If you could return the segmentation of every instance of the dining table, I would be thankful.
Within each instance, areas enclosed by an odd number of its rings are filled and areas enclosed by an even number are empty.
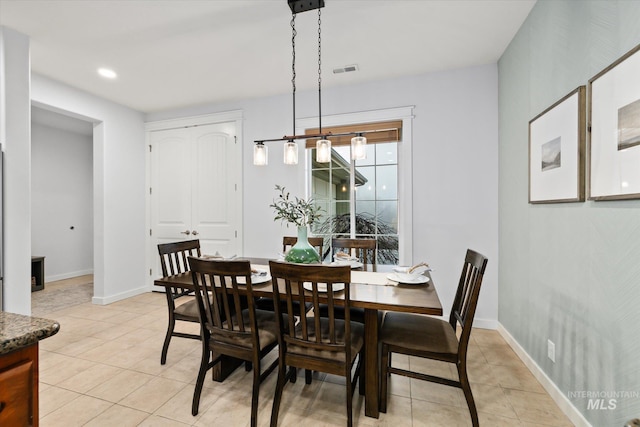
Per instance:
[[[350,303],[351,307],[364,309],[365,357],[364,363],[365,375],[365,416],[379,418],[380,352],[378,339],[381,317],[380,312],[391,311],[440,316],[443,314],[442,306],[432,279],[428,271],[423,274],[429,279],[423,284],[403,284],[390,279],[392,273],[381,271],[380,264],[376,272],[352,269],[350,288]],[[154,285],[164,287],[177,286],[187,289],[194,289],[191,273],[186,273],[155,279]],[[241,362],[228,357],[214,370],[214,380],[223,381]],[[251,283],[253,298],[262,297],[272,298],[273,294],[273,285],[270,279],[258,284]],[[256,270],[268,271],[269,259],[245,257]]]

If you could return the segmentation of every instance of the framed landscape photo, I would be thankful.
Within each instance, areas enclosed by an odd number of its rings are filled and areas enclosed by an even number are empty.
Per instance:
[[[552,105],[529,122],[529,203],[547,203],[580,202],[585,200],[584,161],[586,138],[586,86],[580,86]]]
[[[640,44],[588,81],[589,83],[589,126],[590,130],[589,147],[590,151],[589,184],[589,200],[616,200],[640,198]]]

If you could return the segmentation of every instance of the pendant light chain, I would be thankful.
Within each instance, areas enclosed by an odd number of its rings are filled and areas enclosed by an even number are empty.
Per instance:
[[[319,133],[322,133],[322,123],[321,102],[321,81],[322,83],[321,76],[321,9],[318,9],[318,93],[319,115]]]
[[[292,46],[292,80],[293,108],[293,130],[292,135],[295,135],[296,131],[296,95],[296,72],[295,67],[296,63],[295,40],[297,33],[295,26],[295,20],[296,16],[295,12],[292,16],[291,24],[292,32],[292,40],[291,38]]]

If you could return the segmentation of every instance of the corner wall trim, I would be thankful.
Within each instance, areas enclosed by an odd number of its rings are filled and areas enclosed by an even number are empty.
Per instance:
[[[547,375],[505,328],[502,324],[498,322],[497,330],[526,366],[549,394],[554,401],[574,425],[580,427],[593,427],[571,402],[567,397]]]

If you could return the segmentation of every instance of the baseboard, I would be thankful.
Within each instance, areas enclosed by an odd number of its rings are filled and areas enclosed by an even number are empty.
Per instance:
[[[124,292],[106,297],[92,297],[92,303],[98,305],[107,305],[121,300],[141,294],[145,293],[149,291],[147,287],[141,287]]]
[[[497,320],[493,319],[485,319],[475,317],[473,323],[473,328],[496,330],[499,324]],[[449,321],[449,313],[447,313],[439,317],[445,321]]]
[[[68,279],[80,276],[92,274],[94,273],[94,269],[87,269],[83,270],[55,275],[47,276],[45,274],[45,283],[50,282]]]
[[[474,328],[478,328],[485,329],[495,330],[497,329],[499,324],[497,320],[487,319],[478,318],[474,318],[473,325]]]
[[[497,330],[500,334],[523,362],[540,383],[563,412],[575,426],[582,427],[593,427],[571,402],[566,395],[556,385],[522,347],[509,332],[505,329],[503,325],[498,322]]]

